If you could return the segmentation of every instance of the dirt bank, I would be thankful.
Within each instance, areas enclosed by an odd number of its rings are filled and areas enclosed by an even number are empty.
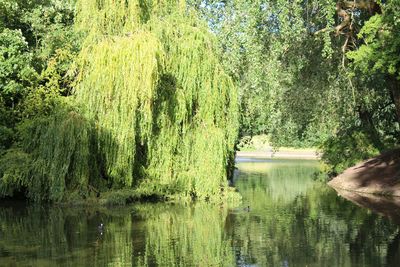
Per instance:
[[[397,149],[386,152],[381,155],[365,161],[346,170],[340,175],[331,180],[328,184],[333,187],[357,192],[383,195],[400,196],[400,149]]]

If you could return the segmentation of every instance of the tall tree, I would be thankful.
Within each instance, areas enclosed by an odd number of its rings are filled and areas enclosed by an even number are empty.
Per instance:
[[[23,121],[20,126],[20,143],[0,159],[0,196],[12,195],[24,189],[28,198],[35,200],[63,201],[71,192],[83,199],[95,192],[113,189],[135,189],[138,194],[166,196],[176,195],[180,197],[219,200],[233,196],[227,185],[228,165],[232,165],[238,126],[237,91],[231,79],[224,71],[215,52],[214,37],[190,9],[186,9],[186,3],[182,0],[170,0],[157,3],[150,1],[78,0],[76,8],[77,12],[74,22],[74,30],[84,37],[81,50],[69,70],[75,73],[74,90],[66,94],[59,94],[56,104],[49,112],[39,114]],[[53,82],[44,83],[46,89],[52,86]]]

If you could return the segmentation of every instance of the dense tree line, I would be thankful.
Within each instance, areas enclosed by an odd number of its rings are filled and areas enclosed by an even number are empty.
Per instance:
[[[319,146],[324,154],[324,160],[329,164],[332,175],[362,159],[398,145],[400,139],[399,116],[400,73],[399,69],[400,51],[400,20],[399,15],[400,2],[396,0],[382,1],[328,1],[301,0],[297,1],[276,0],[270,1],[261,0],[253,1],[195,1],[191,3],[198,8],[219,39],[221,56],[224,64],[239,86],[241,109],[241,135],[268,134],[275,146]]]

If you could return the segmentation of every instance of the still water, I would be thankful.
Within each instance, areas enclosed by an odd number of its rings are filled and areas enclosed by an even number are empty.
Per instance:
[[[201,203],[186,205],[154,203],[138,204],[128,207],[107,209],[42,207],[4,202],[0,204],[0,266],[214,266],[400,266],[400,232],[395,220],[360,207],[341,197],[333,190],[313,180],[313,175],[319,168],[318,163],[313,161],[255,160],[241,158],[237,160],[237,169],[234,182],[244,199],[240,207],[229,208]],[[397,211],[395,206],[388,211]]]

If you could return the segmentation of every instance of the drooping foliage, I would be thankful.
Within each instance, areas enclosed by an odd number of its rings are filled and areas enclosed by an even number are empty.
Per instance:
[[[67,192],[76,191],[83,197],[88,197],[90,193],[112,189],[131,188],[148,195],[179,195],[183,197],[196,197],[202,199],[216,199],[227,192],[227,165],[232,164],[237,128],[237,95],[232,82],[222,69],[215,54],[214,37],[182,1],[167,1],[160,3],[149,1],[93,1],[77,1],[76,30],[86,36],[80,53],[69,71],[77,74],[73,95],[60,100],[49,116],[29,121],[23,128],[21,146],[16,151],[9,151],[4,158],[1,172],[0,189],[1,195],[11,195],[17,190],[26,190],[28,197],[37,200],[61,201]],[[22,175],[5,167],[7,159],[20,154],[24,155],[25,164],[19,165]]]

